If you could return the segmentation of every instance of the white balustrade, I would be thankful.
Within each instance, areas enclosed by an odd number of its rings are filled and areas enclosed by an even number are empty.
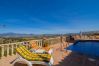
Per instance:
[[[23,42],[19,42],[15,43],[11,43],[5,44],[0,44],[0,54],[1,58],[5,56],[6,53],[6,56],[11,55],[12,55],[16,54],[15,49],[16,48],[25,43]],[[49,38],[51,39],[46,39],[47,43],[48,41],[48,46],[53,44],[56,43],[57,43],[61,40],[58,38]],[[35,43],[40,47],[43,47],[43,40],[41,39],[39,40],[32,40],[36,42]],[[31,47],[29,43],[29,41],[24,41],[27,43],[26,46],[28,49]]]
[[[21,44],[23,42],[20,42],[16,43],[12,43],[4,44],[0,44],[0,49],[1,53],[0,51],[1,57],[2,57],[10,55],[14,55],[15,48],[17,48],[18,44]]]

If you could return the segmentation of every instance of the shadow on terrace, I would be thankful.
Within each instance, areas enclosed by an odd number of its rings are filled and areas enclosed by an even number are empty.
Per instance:
[[[58,62],[60,63],[54,66],[96,66],[96,62],[92,61],[89,61],[87,57],[83,55],[76,53],[72,52],[67,56],[63,58],[65,59],[61,60],[61,62]],[[98,64],[97,66],[99,66]]]

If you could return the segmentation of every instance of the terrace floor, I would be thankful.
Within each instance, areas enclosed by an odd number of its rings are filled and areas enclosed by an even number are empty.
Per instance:
[[[63,49],[66,48],[66,44],[64,41],[64,44],[62,48],[62,49],[61,51],[60,44],[56,44],[52,46],[50,46],[54,48],[54,59],[55,63],[54,61],[54,66],[94,66],[97,64],[94,62],[90,61],[86,59],[86,56],[83,56],[76,53],[72,53],[65,50]],[[4,57],[0,59],[0,66],[13,66],[9,63],[12,61],[18,56],[14,55],[12,56]],[[27,66],[26,63],[22,62],[19,62],[14,65],[15,66]],[[32,65],[35,66],[44,66],[42,65]],[[86,63],[83,62],[84,60],[85,62]]]

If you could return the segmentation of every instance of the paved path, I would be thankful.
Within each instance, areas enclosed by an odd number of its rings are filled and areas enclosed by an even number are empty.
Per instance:
[[[18,56],[14,55],[13,56],[3,57],[0,59],[0,66],[13,66],[9,63],[12,61],[14,60],[12,59],[14,59]]]

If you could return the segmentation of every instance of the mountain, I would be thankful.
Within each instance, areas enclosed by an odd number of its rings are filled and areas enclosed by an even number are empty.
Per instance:
[[[61,36],[61,34],[24,34],[14,33],[2,33],[1,35],[0,33],[0,37],[8,38],[11,37],[42,37],[43,36],[48,37],[52,37]],[[67,33],[66,35],[77,35],[81,33],[84,35],[88,35],[99,34],[99,31],[85,31],[87,32],[74,33]],[[66,34],[62,34],[63,35],[64,35]]]
[[[79,34],[88,35],[99,35],[99,31],[98,30],[96,31],[88,31],[76,33],[68,33],[65,35],[81,35]]]
[[[90,31],[86,32],[82,32],[82,34],[88,34],[92,35],[95,34],[99,34],[99,31]]]
[[[13,33],[2,33],[1,35],[0,33],[0,37],[7,37],[5,38],[10,37],[33,37],[35,35],[33,34],[25,34]]]
[[[25,34],[13,33],[2,33],[1,35],[0,33],[0,37],[8,38],[11,37],[16,37],[14,38],[19,37],[40,37],[38,38],[43,37],[45,37],[43,36],[48,37],[52,37],[59,36],[59,34]]]

